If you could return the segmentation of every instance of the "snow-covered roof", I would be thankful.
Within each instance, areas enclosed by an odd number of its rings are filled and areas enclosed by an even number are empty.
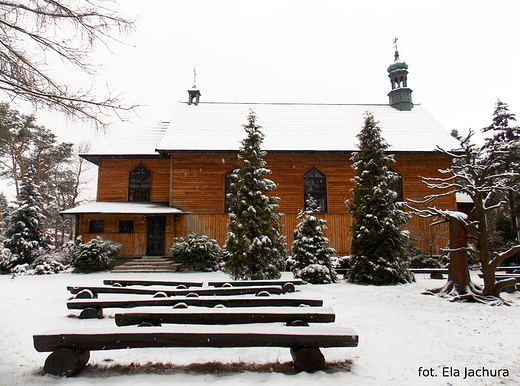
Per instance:
[[[184,213],[178,209],[171,207],[166,204],[146,202],[95,202],[59,212],[61,215],[67,217],[73,217],[80,214],[157,214],[171,214]]]
[[[456,202],[459,203],[468,203],[472,204],[473,202],[472,198],[468,195],[464,193],[456,193]]]
[[[371,112],[381,127],[383,138],[389,143],[391,152],[434,152],[438,146],[446,150],[458,149],[458,144],[422,106],[417,103],[411,111],[400,111],[388,105],[378,104],[310,104],[202,102],[197,105],[179,101],[170,122],[162,122],[129,135],[108,146],[81,155],[95,164],[102,157],[158,157],[169,152],[182,151],[237,151],[245,134],[242,126],[247,123],[247,117],[251,108],[255,111],[265,137],[262,149],[269,151],[357,151],[357,135],[363,126],[365,112]]]
[[[357,135],[363,126],[365,111],[371,112],[380,125],[384,139],[390,144],[390,151],[402,152],[428,152],[436,150],[437,145],[446,150],[458,149],[458,144],[421,105],[415,105],[411,111],[400,111],[388,105],[364,104],[293,104],[271,103],[238,103],[202,102],[195,106],[179,101],[167,130],[156,148],[159,152],[178,151],[237,151],[245,134],[242,125],[247,124],[247,116],[251,108],[255,111],[258,119],[257,123],[262,126],[265,139],[262,148],[268,151],[356,151],[358,142]]]
[[[158,124],[150,126],[146,128],[130,134],[108,145],[81,155],[83,157],[97,164],[98,159],[104,156],[132,156],[136,157],[143,156],[160,156],[156,151],[157,145],[164,135],[168,128],[170,122],[159,122]]]

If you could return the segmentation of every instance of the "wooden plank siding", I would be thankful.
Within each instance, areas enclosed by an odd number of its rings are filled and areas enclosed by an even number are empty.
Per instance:
[[[77,225],[77,233],[82,236],[82,242],[87,242],[99,236],[105,240],[110,240],[122,244],[121,256],[129,257],[132,256],[146,256],[147,235],[146,220],[146,215],[105,214],[83,214],[78,216]],[[165,239],[166,252],[171,242],[175,236],[175,230],[176,226],[173,215],[166,216]],[[119,233],[119,221],[124,220],[134,220],[134,233]],[[92,220],[104,220],[104,233],[89,233],[89,222]]]
[[[223,244],[227,233],[227,216],[224,212],[225,204],[225,174],[239,166],[236,152],[179,152],[171,154],[170,159],[102,159],[99,163],[97,201],[128,201],[128,173],[140,164],[152,171],[151,202],[168,202],[171,206],[188,213],[177,216],[177,221],[171,216],[167,217],[166,246],[176,237],[183,236],[190,232],[203,233]],[[289,246],[292,241],[294,229],[297,223],[297,214],[304,204],[303,179],[304,174],[315,167],[327,176],[327,196],[328,212],[319,216],[327,220],[326,236],[330,239],[330,244],[341,254],[349,253],[351,220],[344,201],[352,196],[354,172],[350,153],[291,153],[271,152],[265,158],[267,166],[273,172],[269,177],[278,185],[273,194],[281,198],[279,212],[285,214],[282,221]],[[145,255],[146,247],[146,227],[142,216],[104,215],[80,215],[78,221],[78,232],[86,242],[97,235],[88,233],[88,219],[105,219],[105,233],[99,236],[123,243],[123,256]],[[396,163],[391,167],[402,176],[404,198],[418,199],[433,193],[421,180],[419,176],[442,177],[438,170],[449,168],[452,159],[440,153],[400,153],[395,155]],[[435,253],[447,244],[445,237],[431,235],[443,232],[438,228],[432,231],[426,226],[429,221],[413,217],[410,223],[413,235],[421,235],[419,246],[428,251],[430,239],[437,238],[433,247]],[[134,219],[135,227],[133,234],[119,234],[117,220]],[[456,210],[455,196],[448,196],[437,200],[433,205],[440,208]]]
[[[128,201],[128,195],[129,173],[138,166],[142,165],[151,171],[151,187],[150,198],[151,202],[169,202],[170,178],[170,161],[167,159],[102,159],[99,162],[98,177],[97,201]]]

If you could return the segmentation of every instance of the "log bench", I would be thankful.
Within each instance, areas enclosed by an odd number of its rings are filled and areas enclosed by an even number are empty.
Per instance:
[[[83,330],[79,332],[33,335],[34,348],[39,352],[52,352],[45,361],[44,372],[62,376],[71,376],[86,366],[90,356],[90,351],[134,348],[171,347],[211,347],[215,348],[234,347],[287,347],[291,349],[291,353],[297,370],[311,372],[323,369],[325,360],[320,350],[321,347],[358,347],[358,334],[352,329],[331,327],[267,325],[263,326],[249,325],[237,326],[192,326],[134,327],[105,330]]]
[[[110,280],[106,279],[108,280],[103,280],[103,284],[107,285],[124,287],[131,286],[169,286],[178,287],[179,289],[183,288],[198,287],[202,287],[204,282],[198,282],[176,281],[166,281],[144,280],[125,280],[121,279],[117,280]]]
[[[329,307],[280,307],[236,308],[229,309],[223,308],[198,308],[174,309],[167,312],[155,313],[119,313],[115,314],[115,322],[117,326],[143,325],[160,326],[163,324],[205,324],[203,325],[230,324],[271,323],[282,322],[288,325],[296,321],[301,321],[307,323],[331,323],[335,321],[335,312]]]
[[[448,274],[450,269],[446,268],[413,268],[409,271],[415,274],[430,274],[430,278],[433,279],[444,279],[444,274]]]
[[[299,279],[290,279],[288,280],[279,279],[275,280],[249,280],[227,281],[212,281],[208,282],[208,286],[213,287],[222,287],[255,286],[270,286],[274,285],[278,286],[282,286],[284,292],[294,292],[295,290],[294,286],[304,284],[303,280]]]
[[[512,274],[497,273],[495,276],[496,279],[515,278],[517,283],[520,283],[520,273],[510,273]],[[483,277],[483,275],[479,274],[480,277]]]
[[[517,272],[514,271],[519,271],[520,274],[520,266],[500,266],[496,268],[497,273],[498,272],[515,273]]]
[[[234,308],[239,307],[297,307],[301,306],[318,307],[323,306],[323,300],[319,299],[291,298],[283,296],[277,297],[222,297],[212,296],[208,297],[184,297],[122,300],[88,299],[77,299],[67,302],[67,308],[74,310],[83,310],[78,317],[82,319],[101,317],[104,308],[123,308],[152,307],[163,306],[170,307],[183,306],[212,307],[221,306]]]
[[[264,286],[242,287],[203,288],[189,289],[152,288],[119,287],[105,286],[68,286],[67,289],[71,294],[76,294],[78,298],[86,298],[97,297],[97,294],[104,293],[121,294],[174,296],[197,295],[226,296],[231,295],[258,294],[262,292],[273,294],[280,294],[284,292],[281,286]]]

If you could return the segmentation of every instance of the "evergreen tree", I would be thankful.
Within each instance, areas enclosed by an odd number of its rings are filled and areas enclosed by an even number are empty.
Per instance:
[[[17,258],[14,264],[20,264],[31,263],[39,250],[48,246],[43,227],[45,218],[41,210],[39,199],[38,189],[34,182],[32,174],[27,176],[21,186],[18,203],[18,207],[12,212],[10,220],[10,225],[6,232],[6,240],[4,244]]]
[[[358,135],[360,151],[352,155],[353,167],[356,172],[354,179],[353,201],[348,203],[353,223],[351,228],[352,236],[349,281],[361,284],[384,285],[392,285],[414,281],[413,276],[407,269],[406,262],[405,246],[407,242],[407,233],[399,228],[406,223],[409,217],[403,209],[404,203],[396,201],[397,193],[391,188],[397,179],[397,175],[388,168],[394,161],[392,156],[384,153],[389,146],[382,137],[380,129],[372,114],[366,112],[364,127]]]
[[[318,210],[318,206],[315,200],[311,198],[307,202],[307,208],[300,211],[298,218],[300,221],[294,231],[294,240],[292,244],[292,258],[294,262],[291,268],[295,277],[302,277],[302,271],[308,267],[317,265],[327,268],[320,271],[328,272],[322,283],[331,283],[337,281],[337,277],[331,262],[331,258],[335,253],[334,248],[328,246],[329,240],[324,236],[323,232],[326,228],[326,220],[317,218],[315,214]],[[312,284],[319,284],[311,278]]]
[[[10,215],[9,210],[9,204],[7,199],[4,193],[0,191],[0,243],[2,239],[3,241],[3,236],[6,229],[8,227]]]
[[[260,126],[256,123],[257,117],[252,109],[248,116],[248,124],[243,126],[248,136],[241,143],[238,158],[241,166],[237,171],[233,186],[234,194],[230,194],[230,213],[228,223],[228,232],[225,244],[225,253],[227,260],[223,270],[236,279],[275,279],[280,277],[286,261],[287,255],[285,238],[281,234],[281,228],[279,221],[281,215],[276,213],[279,198],[265,195],[277,188],[274,182],[264,177],[272,172],[264,167],[267,163],[262,159],[266,154],[261,148],[264,137]]]
[[[484,156],[488,159],[492,160],[493,173],[498,176],[502,175],[501,179],[503,184],[514,187],[520,185],[520,127],[513,124],[516,120],[515,114],[509,112],[509,105],[497,99],[493,116],[493,121],[491,125],[482,129],[482,133],[490,133],[491,137],[486,138],[483,146]],[[510,223],[510,229],[502,229],[512,235],[511,241],[518,240],[518,220],[517,218],[520,213],[519,194],[518,190],[511,189],[504,195],[499,195],[496,200],[505,200],[507,203],[507,216],[500,219]],[[495,179],[494,184],[498,183]]]

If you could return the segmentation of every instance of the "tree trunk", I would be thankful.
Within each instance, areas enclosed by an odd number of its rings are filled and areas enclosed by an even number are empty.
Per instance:
[[[484,284],[483,293],[485,295],[499,296],[500,291],[497,292],[495,285],[495,273],[498,263],[492,261],[488,238],[487,219],[486,213],[482,199],[478,200],[474,200],[476,216],[478,224],[477,230],[478,247]]]
[[[450,250],[449,254],[450,260],[448,275],[448,282],[452,281],[458,293],[465,293],[470,283],[470,278],[466,248],[468,239],[466,229],[456,217],[449,217]]]

